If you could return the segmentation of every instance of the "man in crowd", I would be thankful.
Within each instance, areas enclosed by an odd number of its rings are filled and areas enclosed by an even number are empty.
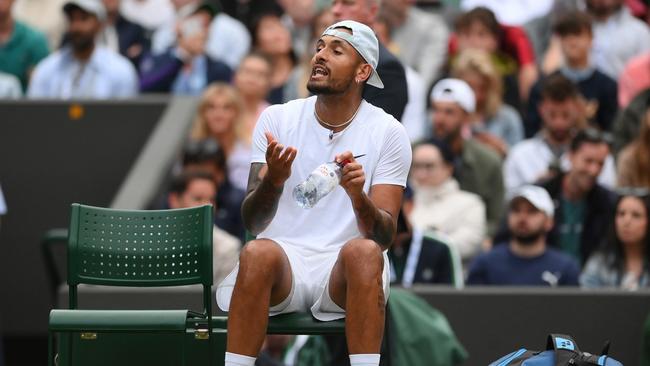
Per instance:
[[[469,122],[470,115],[475,109],[475,97],[473,91],[467,83],[459,79],[443,79],[435,85],[429,97],[434,111],[432,120],[434,136],[444,141],[451,149],[455,157],[454,170],[454,176],[458,181],[462,190],[474,193],[481,197],[486,207],[487,231],[488,237],[492,237],[495,233],[502,214],[504,198],[504,191],[501,162],[499,156],[490,148],[482,144],[473,138],[465,139],[462,132]]]
[[[467,281],[467,285],[479,285],[560,286],[570,285],[577,286],[580,272],[577,262],[570,256],[547,246],[547,235],[553,226],[554,211],[553,202],[547,191],[543,188],[531,185],[520,187],[510,200],[508,216],[508,224],[512,237],[508,243],[495,246],[492,250],[479,256],[472,264],[470,268]]]
[[[148,49],[149,44],[143,27],[126,19],[120,11],[121,0],[103,0],[107,13],[107,19],[100,36],[102,43],[115,52],[119,53],[130,60],[137,70],[142,56]]]
[[[561,74],[555,74],[546,78],[541,87],[540,100],[538,107],[543,126],[541,130],[533,137],[520,142],[512,148],[504,164],[504,177],[507,190],[511,191],[524,184],[533,184],[542,180],[547,179],[562,170],[567,171],[570,167],[570,159],[567,159],[566,153],[569,149],[571,142],[576,133],[585,126],[584,117],[583,102],[576,86],[569,80]],[[608,155],[599,181],[610,187],[614,185],[616,177],[613,158]]]
[[[209,3],[205,3],[197,8],[180,22],[176,46],[171,48],[160,54],[147,56],[141,66],[141,74],[140,87],[142,92],[162,92],[180,95],[200,95],[209,84],[216,81],[230,82],[232,72],[229,66],[222,62],[209,56],[206,49],[210,25],[217,12],[216,8]]]
[[[106,11],[101,0],[70,0],[65,4],[63,9],[68,19],[69,46],[64,47],[49,56],[38,64],[32,76],[28,90],[28,97],[33,98],[55,98],[60,99],[83,98],[96,98],[100,99],[115,98],[126,98],[136,95],[138,91],[138,81],[135,69],[128,59],[109,49],[96,43],[96,39],[106,19]]]
[[[251,44],[251,37],[245,26],[241,22],[221,11],[221,3],[217,0],[172,0],[176,15],[172,20],[157,29],[152,38],[152,53],[157,54],[164,53],[175,46],[177,39],[177,27],[184,22],[185,18],[195,13],[197,8],[204,5],[208,5],[216,8],[216,13],[209,25],[205,46],[206,52],[211,58],[221,60],[234,70],[242,59],[249,51]]]
[[[554,25],[553,30],[560,43],[564,63],[557,72],[574,83],[585,100],[584,112],[587,123],[609,131],[617,111],[617,83],[598,69],[591,61],[591,53],[593,36],[591,19],[586,13],[574,11],[561,16]],[[540,88],[543,83],[539,81],[533,86],[528,103],[528,114],[525,127],[526,131],[526,136],[531,137],[541,128],[542,121],[538,107],[540,96]]]
[[[418,7],[410,0],[382,0],[381,14],[392,30],[392,40],[397,47],[396,55],[404,64],[413,68],[421,77],[427,90],[439,76],[446,61],[447,54],[449,30],[443,18],[438,15],[423,10]]]
[[[610,150],[609,142],[604,134],[594,129],[587,129],[578,133],[571,142],[568,158],[572,167],[565,173],[561,173],[546,181],[541,182],[541,186],[547,189],[555,203],[555,224],[552,231],[549,235],[549,241],[555,246],[579,261],[583,264],[602,240],[613,217],[615,196],[612,192],[597,183],[597,179],[604,166]]]

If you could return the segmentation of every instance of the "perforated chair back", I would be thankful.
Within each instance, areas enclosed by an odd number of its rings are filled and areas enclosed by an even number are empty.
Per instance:
[[[193,208],[170,210],[118,210],[73,204],[68,241],[68,283],[70,287],[70,309],[77,308],[76,286],[81,283],[101,285],[146,287],[153,286],[173,286],[195,284],[202,284],[207,291],[205,310],[210,310],[210,290],[213,282],[212,271],[212,206],[208,205]]]

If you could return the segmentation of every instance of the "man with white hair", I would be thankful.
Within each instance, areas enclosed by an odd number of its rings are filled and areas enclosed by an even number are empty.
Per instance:
[[[554,204],[548,192],[542,187],[527,185],[519,188],[512,196],[509,203],[508,226],[512,237],[508,243],[495,246],[490,252],[480,255],[471,265],[467,281],[467,285],[502,285],[527,286],[531,285],[542,286],[577,286],[580,270],[576,261],[570,256],[556,249],[547,247],[547,235],[554,226]]]
[[[454,168],[454,177],[458,180],[461,189],[479,195],[482,199],[486,206],[487,232],[489,238],[496,233],[501,217],[504,199],[504,185],[500,157],[490,148],[482,144],[473,138],[466,139],[463,132],[468,127],[470,115],[475,109],[475,97],[473,91],[467,83],[459,79],[443,79],[436,84],[431,92],[430,99],[433,111],[433,128],[434,136],[446,142],[451,149],[455,157]]]
[[[307,87],[315,96],[269,107],[261,115],[253,135],[253,155],[249,178],[248,194],[242,205],[242,214],[246,228],[258,238],[243,246],[238,267],[217,287],[217,305],[229,314],[225,366],[253,366],[263,342],[269,315],[309,310],[315,318],[325,322],[346,317],[346,332],[351,366],[378,366],[380,359],[379,352],[384,330],[385,308],[389,286],[389,269],[386,251],[394,241],[397,219],[411,161],[410,144],[404,127],[393,117],[362,99],[365,83],[382,89],[383,83],[377,71],[378,41],[371,28],[354,21],[342,21],[328,27],[317,42],[316,53],[312,59],[312,72]],[[327,162],[336,162],[339,168],[332,168],[332,177],[340,176],[338,186],[310,209],[301,208],[291,193],[316,168]]]

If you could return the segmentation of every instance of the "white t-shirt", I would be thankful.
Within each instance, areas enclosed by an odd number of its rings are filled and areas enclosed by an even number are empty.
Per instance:
[[[269,131],[278,142],[286,147],[291,146],[297,148],[297,155],[293,163],[291,175],[285,184],[274,220],[256,237],[269,239],[300,249],[304,255],[329,254],[338,250],[349,240],[361,237],[350,199],[343,188],[339,186],[310,209],[303,209],[293,200],[292,193],[295,186],[304,181],[313,170],[323,163],[333,161],[336,155],[349,150],[355,155],[367,154],[357,160],[363,167],[366,179],[364,189],[367,194],[371,186],[381,184],[405,186],[411,162],[411,148],[405,129],[398,121],[381,109],[363,101],[359,111],[353,122],[330,140],[330,130],[323,127],[315,120],[314,113],[316,96],[305,99],[298,99],[282,105],[272,105],[262,113],[253,133],[252,163],[266,163],[265,155],[267,142],[264,132]]]

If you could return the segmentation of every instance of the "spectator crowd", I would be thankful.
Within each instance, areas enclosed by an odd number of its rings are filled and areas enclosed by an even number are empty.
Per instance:
[[[197,96],[200,100],[191,132],[166,196],[151,207],[182,207],[207,201],[216,205],[215,235],[225,259],[215,258],[215,276],[221,278],[233,264],[245,235],[239,212],[247,188],[252,132],[262,111],[270,105],[310,95],[306,88],[316,41],[324,29],[337,20],[354,19],[372,27],[380,40],[379,73],[386,87],[382,90],[367,84],[363,97],[403,122],[413,145],[413,161],[395,245],[391,250],[393,281],[408,285],[415,282],[504,285],[575,285],[632,289],[649,285],[650,247],[650,4],[641,0],[544,0],[527,7],[484,0],[441,1],[419,4],[409,0],[284,0],[257,2],[230,0],[5,0],[0,2],[0,99],[122,99],[152,92]]]

